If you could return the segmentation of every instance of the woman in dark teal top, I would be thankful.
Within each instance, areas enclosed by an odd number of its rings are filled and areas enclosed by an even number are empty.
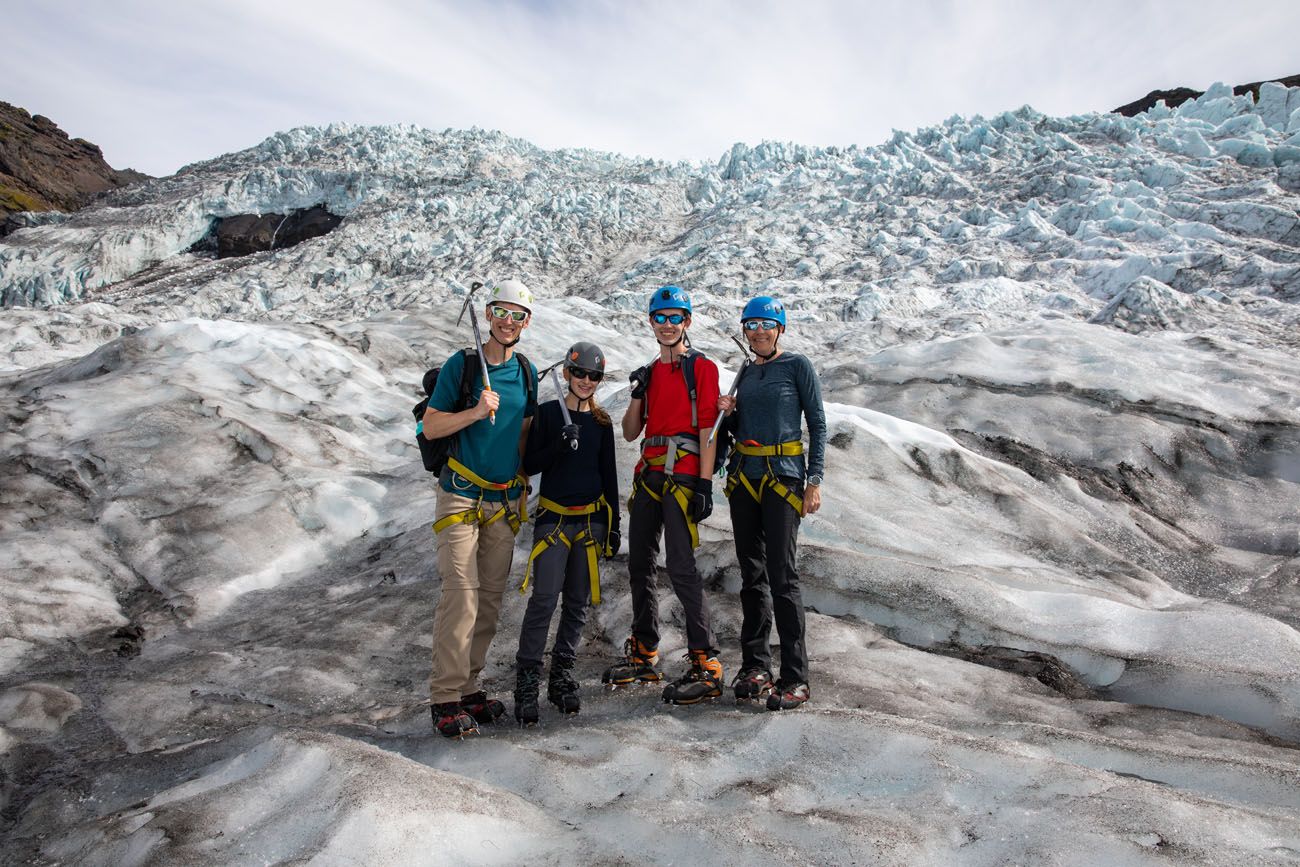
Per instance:
[[[805,621],[795,562],[800,519],[819,510],[826,441],[826,425],[818,378],[806,356],[782,351],[777,343],[786,326],[785,309],[779,300],[763,295],[747,303],[740,321],[756,360],[742,373],[736,395],[719,398],[719,410],[729,414],[727,425],[736,438],[736,450],[728,470],[727,493],[742,581],[741,670],[732,684],[737,699],[765,698],[768,710],[793,709],[809,700]],[[773,683],[769,644],[773,613],[780,641],[780,677]],[[801,429],[806,419],[810,447],[805,455]]]

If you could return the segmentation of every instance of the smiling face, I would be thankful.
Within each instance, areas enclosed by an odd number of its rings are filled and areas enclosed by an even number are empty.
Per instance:
[[[566,366],[563,374],[570,390],[581,400],[589,400],[597,389],[598,384],[584,377],[573,376],[571,370]]]
[[[512,346],[519,338],[523,330],[529,326],[531,318],[526,309],[519,305],[508,302],[494,302],[489,304],[485,312],[491,336],[499,343],[504,346]],[[524,313],[522,321],[515,321],[519,313]],[[495,314],[504,309],[507,315],[501,316]]]
[[[656,311],[649,316],[650,323],[657,339],[663,346],[670,346],[677,343],[690,324],[690,314],[684,309],[669,308]],[[678,317],[681,321],[675,325],[671,320]],[[656,318],[662,318],[664,322],[658,322]]]
[[[749,322],[759,321],[764,325],[772,324],[776,326],[770,329],[762,327],[751,330],[747,326],[742,329],[752,351],[759,356],[768,356],[774,351],[779,337],[784,331],[784,327],[772,320],[749,320]]]

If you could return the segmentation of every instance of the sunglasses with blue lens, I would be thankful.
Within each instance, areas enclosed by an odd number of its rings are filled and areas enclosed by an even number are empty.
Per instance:
[[[769,331],[774,330],[780,327],[779,322],[769,319],[752,319],[746,320],[743,324],[743,328],[748,331],[755,331],[760,330]]]
[[[685,315],[676,313],[672,314],[654,313],[651,318],[655,324],[661,324],[670,323],[674,325],[681,325],[685,320]]]
[[[495,305],[489,308],[491,313],[495,318],[503,320],[508,317],[512,319],[516,322],[523,322],[529,314],[525,311],[517,311]]]

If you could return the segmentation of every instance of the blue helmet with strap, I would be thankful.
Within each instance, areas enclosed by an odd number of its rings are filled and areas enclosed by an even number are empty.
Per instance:
[[[745,306],[741,316],[741,323],[753,319],[769,319],[778,322],[782,327],[786,327],[786,311],[781,301],[770,296],[758,296],[749,301]]]
[[[690,297],[684,290],[676,286],[668,285],[656,289],[649,300],[648,311],[651,315],[659,310],[670,309],[682,309],[688,314],[692,312]]]

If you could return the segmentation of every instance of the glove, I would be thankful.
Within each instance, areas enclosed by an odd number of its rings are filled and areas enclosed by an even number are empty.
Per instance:
[[[711,481],[700,479],[695,482],[695,489],[690,502],[690,511],[692,520],[697,524],[702,522],[710,516],[713,510],[712,491],[712,485]]]
[[[619,552],[621,545],[621,534],[618,529],[614,529],[609,532],[608,541],[608,552],[605,559],[611,559]]]
[[[578,424],[570,424],[562,427],[561,432],[561,440],[569,450],[577,450],[580,430]]]
[[[650,377],[650,366],[646,365],[633,371],[629,376],[632,387],[630,393],[631,399],[641,399],[645,396]]]

